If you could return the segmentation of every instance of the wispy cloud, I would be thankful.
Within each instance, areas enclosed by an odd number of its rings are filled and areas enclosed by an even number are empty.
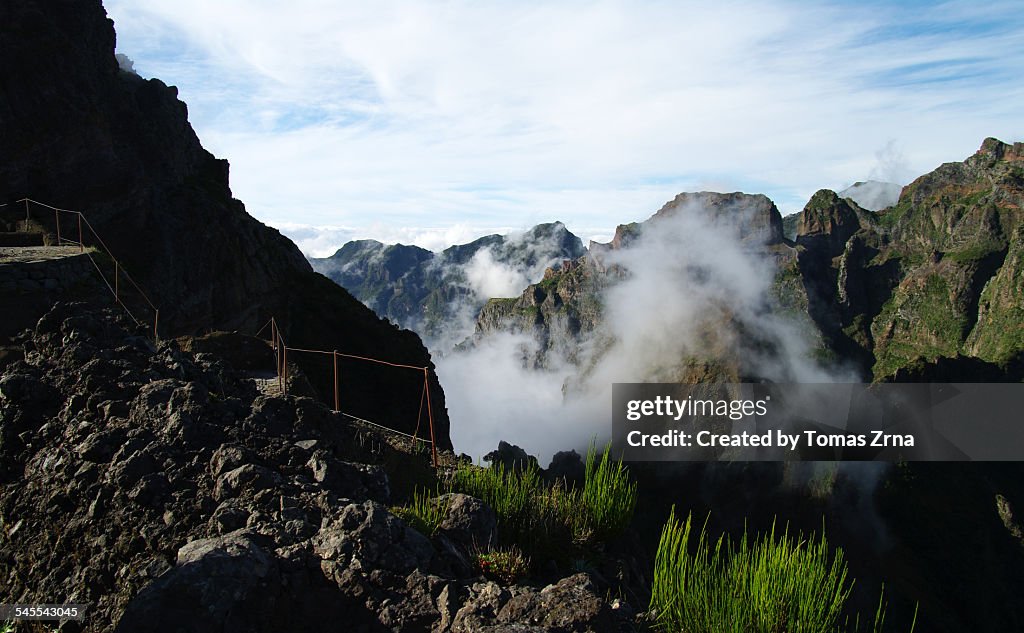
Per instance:
[[[589,2],[535,3],[417,2],[336,3],[323,1],[107,0],[118,31],[119,51],[131,56],[139,73],[178,85],[202,140],[213,152],[232,161],[232,188],[258,218],[283,228],[285,222],[352,227],[354,237],[372,236],[373,226],[419,228],[524,226],[560,218],[572,229],[609,233],[616,223],[644,218],[678,192],[725,184],[731,189],[768,193],[784,211],[797,210],[818,187],[841,188],[880,170],[878,155],[902,154],[906,174],[918,174],[970,154],[987,135],[1018,141],[1024,134],[1019,104],[1024,96],[1024,19],[1016,2],[930,4],[791,2]]]

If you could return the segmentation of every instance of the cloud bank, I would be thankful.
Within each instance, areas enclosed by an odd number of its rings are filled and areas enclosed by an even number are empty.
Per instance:
[[[604,306],[600,327],[579,344],[580,360],[577,365],[549,354],[545,371],[532,369],[539,342],[532,336],[503,334],[489,337],[476,349],[437,360],[438,373],[445,387],[455,447],[478,458],[495,447],[499,438],[518,444],[545,460],[558,450],[584,448],[593,437],[606,438],[610,434],[611,388],[614,382],[676,382],[686,379],[686,360],[721,361],[719,379],[727,382],[747,378],[797,382],[855,381],[857,376],[840,368],[823,368],[812,357],[813,338],[807,325],[784,318],[771,309],[771,289],[776,267],[773,258],[755,238],[741,239],[735,226],[743,221],[733,212],[727,222],[713,220],[702,208],[692,205],[677,210],[673,216],[648,222],[640,238],[628,248],[605,254],[601,263],[623,279],[607,287],[600,298]]]

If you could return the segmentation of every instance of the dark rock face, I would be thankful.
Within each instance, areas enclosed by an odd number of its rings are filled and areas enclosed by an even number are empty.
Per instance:
[[[5,528],[0,557],[7,581],[0,585],[0,601],[7,603],[59,600],[90,603],[84,631],[315,631],[334,621],[353,631],[419,631],[486,630],[491,626],[530,627],[537,631],[606,630],[609,622],[629,625],[586,577],[573,577],[544,590],[483,584],[473,570],[452,570],[452,552],[468,558],[471,545],[495,539],[495,513],[478,499],[457,494],[447,499],[454,508],[434,541],[425,537],[386,510],[390,488],[379,463],[428,458],[396,454],[314,400],[261,396],[249,376],[212,353],[184,353],[175,342],[154,346],[130,330],[117,312],[92,312],[85,304],[57,304],[24,341],[26,359],[10,364],[0,376],[0,521]],[[484,610],[487,591],[521,601],[501,613]],[[574,603],[555,606],[562,595]]]
[[[518,446],[509,443],[502,440],[499,443],[498,448],[484,456],[484,460],[492,464],[492,466],[499,466],[503,468],[507,471],[523,471],[538,466],[537,459]]]
[[[276,562],[256,542],[253,536],[243,530],[222,536],[189,542],[178,551],[175,567],[145,588],[127,607],[115,630],[120,631],[160,630],[199,631],[219,630],[240,631],[258,630],[273,613],[280,589],[280,573]]]
[[[802,213],[797,242],[800,247],[800,271],[811,302],[809,310],[834,352],[859,364],[865,375],[880,380],[944,375],[952,381],[981,379],[993,371],[978,373],[968,368],[991,365],[1006,376],[1013,376],[1024,346],[1018,325],[1022,319],[1021,233],[1024,178],[1021,144],[1010,145],[988,138],[976,154],[961,163],[948,163],[908,184],[896,205],[879,214],[869,213],[829,192],[816,193]]]
[[[310,259],[314,268],[351,292],[379,315],[416,332],[428,340],[445,347],[461,341],[468,332],[450,331],[458,324],[474,317],[489,297],[481,295],[472,282],[474,266],[500,266],[528,277],[540,275],[546,267],[577,258],[585,253],[582,242],[559,222],[535,226],[522,235],[511,236],[491,235],[480,238],[468,244],[452,246],[437,254],[418,247],[398,244],[387,245],[371,240],[350,241],[330,257]],[[474,257],[487,255],[487,260],[474,264]]]
[[[341,351],[419,366],[432,366],[429,355],[414,333],[400,332],[368,311],[349,294],[315,273],[293,242],[248,215],[242,203],[232,198],[228,183],[228,163],[204,150],[187,120],[187,109],[174,87],[121,70],[114,56],[115,31],[99,0],[3,2],[0,42],[5,61],[0,77],[0,118],[5,133],[0,138],[0,154],[10,158],[0,165],[0,196],[4,202],[24,197],[83,212],[106,244],[159,307],[162,336],[214,329],[254,332],[275,315],[290,346]],[[414,422],[422,376],[400,376],[369,365],[347,375],[349,413],[402,428]],[[432,378],[440,444],[449,445],[443,392]],[[333,392],[329,375],[312,367],[309,359],[296,357],[321,395]]]

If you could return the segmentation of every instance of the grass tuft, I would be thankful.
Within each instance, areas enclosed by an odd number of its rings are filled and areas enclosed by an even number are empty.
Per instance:
[[[448,506],[437,499],[438,494],[431,494],[425,489],[416,488],[408,505],[391,508],[391,512],[403,520],[409,526],[427,536],[432,536],[448,514]]]
[[[674,507],[663,529],[656,556],[650,607],[659,630],[699,633],[836,633],[849,629],[849,619],[842,616],[854,582],[848,578],[847,566],[841,548],[832,552],[823,536],[791,535],[787,527],[779,535],[774,524],[769,534],[752,540],[745,534],[735,546],[722,535],[712,544],[708,537],[705,523],[693,544],[695,530],[691,515],[683,522],[676,520]],[[874,617],[873,632],[880,633],[885,621],[884,597]],[[852,627],[859,631],[859,616]]]
[[[450,490],[479,498],[493,508],[498,519],[499,537],[505,544],[515,544],[533,560],[553,560],[567,563],[578,550],[618,536],[629,525],[636,503],[636,484],[631,481],[624,465],[610,457],[610,444],[599,457],[595,446],[588,451],[585,483],[582,490],[568,489],[559,484],[549,485],[543,481],[535,463],[521,470],[507,469],[499,462],[487,469],[464,464],[455,471],[449,485]]]
[[[592,445],[587,456],[585,474],[585,482],[582,498],[586,518],[595,539],[604,540],[622,533],[628,525],[635,509],[637,498],[637,485],[629,478],[627,470],[621,461],[612,460],[610,453],[612,444],[608,444],[598,460],[596,448]]]

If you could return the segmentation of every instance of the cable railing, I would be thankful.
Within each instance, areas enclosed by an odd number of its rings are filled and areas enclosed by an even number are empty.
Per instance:
[[[131,276],[105,243],[82,212],[56,207],[27,198],[23,198],[11,203],[0,205],[1,208],[23,203],[25,207],[25,217],[22,230],[29,233],[33,220],[32,205],[53,211],[53,222],[58,247],[66,245],[79,246],[79,252],[87,256],[116,302],[139,327],[144,323],[125,302],[126,297],[121,285],[122,277],[142,300],[143,306],[152,312],[152,334],[154,341],[159,340],[159,309]],[[112,279],[109,280],[90,250],[95,248],[109,258],[113,266]],[[67,231],[62,229],[61,214],[71,215],[72,237],[77,227],[77,240],[69,237]],[[87,250],[85,242],[87,235],[91,235],[92,246]],[[43,220],[41,216],[37,215],[38,219]]]
[[[393,362],[376,358],[340,352],[336,350],[323,350],[289,347],[285,342],[276,318],[272,317],[256,334],[257,339],[269,326],[271,330],[270,343],[275,354],[276,368],[276,376],[281,393],[287,397],[289,376],[288,359],[289,352],[295,353],[330,356],[332,360],[333,372],[333,411],[352,419],[399,434],[419,442],[426,442],[429,440],[419,438],[424,409],[426,409],[430,438],[432,464],[436,468],[438,464],[435,429],[429,386],[430,368],[426,366],[419,366]],[[405,369],[423,373],[423,388],[421,392],[415,430],[412,435],[364,419],[341,411],[340,387],[338,361],[342,358],[368,362],[399,369]]]
[[[268,326],[272,329],[270,342],[275,356],[276,374],[279,389],[284,396],[288,396],[288,381],[289,377],[288,354],[326,355],[332,358],[333,370],[334,404],[333,411],[350,419],[410,438],[415,442],[430,442],[432,463],[435,469],[438,465],[435,430],[430,393],[430,368],[342,352],[290,347],[286,345],[276,318],[272,317],[254,337],[259,338]],[[415,429],[412,435],[366,419],[341,411],[340,386],[338,364],[338,359],[348,359],[372,363],[399,369],[422,372],[423,382]],[[142,299],[144,303],[153,313],[152,333],[154,341],[158,341],[159,310],[116,258],[82,212],[55,207],[27,198],[23,198],[12,203],[0,204],[1,208],[23,203],[25,207],[24,231],[29,231],[33,221],[43,219],[40,215],[33,217],[31,204],[52,211],[57,246],[78,246],[80,253],[87,255],[116,302],[138,326],[143,324],[125,303],[120,281],[123,277]],[[94,248],[105,254],[113,264],[113,280],[109,280],[90,251]],[[430,440],[419,438],[425,408]],[[70,238],[61,221],[62,214],[70,215],[72,231]],[[87,248],[85,241],[88,236],[94,245]],[[76,232],[78,239],[73,239]]]

